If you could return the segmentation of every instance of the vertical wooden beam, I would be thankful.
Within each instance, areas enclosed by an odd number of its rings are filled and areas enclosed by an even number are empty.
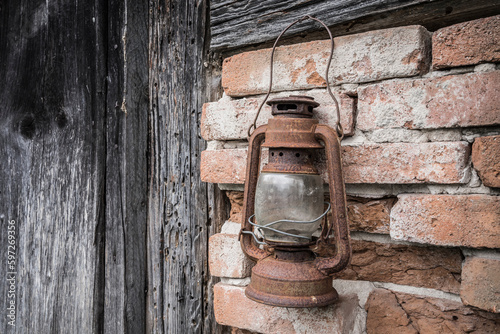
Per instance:
[[[104,333],[145,333],[147,273],[146,258],[147,203],[148,111],[148,3],[129,0],[124,1],[110,0],[108,4],[107,17],[107,80],[108,84],[107,97],[106,132],[106,204],[105,227],[105,274]]]
[[[0,155],[2,161],[0,171],[0,307],[0,333],[55,333],[100,332],[102,315],[102,286],[100,279],[101,264],[99,255],[102,250],[99,238],[103,227],[104,161],[105,72],[106,67],[103,49],[106,27],[103,23],[103,9],[98,1],[21,1],[1,2],[0,23]],[[6,298],[8,286],[5,282],[10,275],[7,271],[7,221],[15,221],[15,265],[10,271],[15,272],[14,299]],[[15,327],[9,325],[5,311],[10,300],[15,300]]]
[[[0,170],[0,220],[4,229],[12,219],[17,223],[16,304],[17,310],[16,329],[12,331],[3,316],[0,321],[0,332],[39,332],[139,333],[145,330],[166,333],[213,332],[216,325],[213,318],[207,258],[208,236],[220,229],[220,214],[214,211],[209,215],[216,224],[209,225],[208,187],[199,178],[199,153],[205,146],[199,134],[200,107],[206,96],[207,73],[203,65],[207,15],[205,2],[151,3],[149,7],[139,3],[109,0],[106,4],[39,2],[23,1],[2,6],[0,24],[0,73],[2,78],[0,96],[5,103],[0,104],[0,153],[5,162]],[[211,188],[211,203],[221,207],[224,195]],[[7,233],[0,233],[0,246],[8,245]],[[0,284],[0,293],[6,295],[8,285]],[[0,271],[0,278],[5,281],[7,272]],[[8,300],[1,300],[5,310]],[[147,59],[148,41],[151,48]]]
[[[210,232],[207,193],[207,185],[201,182],[199,173],[200,153],[206,146],[200,135],[199,125],[202,105],[205,99],[205,35],[207,27],[207,1],[164,1],[152,0],[150,6],[150,115],[150,147],[148,221],[148,317],[147,332],[170,333],[212,333],[215,326],[212,315],[212,305],[208,306],[203,302],[210,302],[210,285],[207,258],[208,239]]]

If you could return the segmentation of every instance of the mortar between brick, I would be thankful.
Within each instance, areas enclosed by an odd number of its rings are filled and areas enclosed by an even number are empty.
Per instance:
[[[226,284],[236,286],[246,286],[251,283],[249,282],[251,281],[250,277],[242,278],[243,279],[233,278],[229,278],[221,277],[220,280],[220,282]]]
[[[486,187],[482,185],[478,186],[477,183],[477,179],[473,178],[469,181],[473,183],[461,186],[443,185],[427,185],[423,184],[407,185],[368,184],[346,184],[346,195],[369,198],[381,198],[389,196],[395,196],[403,194],[431,194],[435,195],[439,194],[460,195],[485,194],[486,195],[500,195],[500,189]],[[244,185],[238,184],[218,184],[219,189],[226,191],[244,191]],[[325,193],[329,192],[327,186],[325,186]]]
[[[461,250],[466,257],[475,257],[489,259],[496,260],[500,260],[500,250],[496,249],[476,249],[464,247],[461,247]]]

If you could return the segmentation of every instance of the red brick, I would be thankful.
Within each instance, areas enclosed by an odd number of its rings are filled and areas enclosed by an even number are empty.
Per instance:
[[[409,143],[375,144],[368,144],[357,146],[343,146],[343,163],[345,183],[375,183],[398,184],[433,183],[445,183],[449,184],[464,183],[468,181],[469,177],[468,157],[470,151],[467,143],[463,142],[434,142],[417,144]]]
[[[275,307],[256,302],[247,298],[244,293],[245,288],[219,283],[214,286],[214,308],[216,320],[219,324],[236,327],[265,334],[284,333],[290,334],[295,333],[351,333],[354,326],[354,320],[357,314],[358,301],[356,296],[345,296],[336,304],[330,306],[318,308],[291,308]]]
[[[500,313],[500,260],[477,258],[467,258],[463,266],[462,279],[462,284],[460,294],[462,300],[464,304],[480,308],[491,312]]]
[[[244,278],[250,276],[254,262],[247,258],[242,250],[238,239],[238,235],[228,234],[223,234],[219,233],[210,237],[209,242],[209,267],[211,276],[234,278]]]
[[[496,62],[500,61],[500,16],[493,16],[450,26],[439,30],[434,33],[432,38],[433,68],[439,69],[457,66],[472,65],[485,62]]]
[[[468,182],[469,174],[468,159],[470,150],[466,142],[436,142],[418,144],[404,143],[382,144],[369,144],[357,146],[343,146],[343,158],[344,178],[346,183],[414,184],[419,183],[439,183],[454,184]],[[219,183],[243,184],[245,180],[246,160],[247,154],[245,149],[227,149],[223,150],[203,151],[201,159],[201,177],[204,182]],[[326,181],[325,164],[325,159],[320,157],[318,167]]]
[[[411,323],[410,319],[404,310],[398,302],[395,295],[388,290],[378,289],[371,293],[365,306],[367,313],[367,334],[418,334],[418,332]]]
[[[490,187],[500,187],[500,136],[490,136],[488,137],[482,137],[476,138],[472,147],[472,162],[474,167],[477,171],[484,185]]]
[[[430,63],[430,35],[422,26],[407,26],[363,33],[335,38],[334,58],[330,70],[330,78],[334,84],[367,82],[390,78],[413,76],[427,71]],[[273,91],[297,90],[321,87],[325,85],[324,75],[330,50],[330,40],[323,40],[280,47],[276,50],[274,60]],[[227,95],[237,97],[259,94],[267,92],[269,83],[269,65],[271,49],[263,49],[235,55],[224,60],[222,74],[222,85]]]
[[[246,139],[248,136],[248,129],[254,119],[260,104],[263,100],[264,96],[250,98],[236,99],[224,97],[217,102],[208,103],[204,104],[201,121],[201,131],[202,137],[206,140],[233,140]],[[288,92],[280,94],[272,94],[270,98],[293,95],[305,95],[313,97],[321,105],[315,111],[315,116],[321,123],[334,127],[337,119],[334,103],[327,91],[324,89],[316,90],[296,92]],[[344,131],[346,135],[352,135],[354,132],[354,99],[344,94],[335,93],[335,97],[339,103],[341,120]],[[272,118],[271,113],[271,108],[265,104],[262,110],[258,120],[257,126],[267,123],[268,118]]]
[[[390,211],[395,201],[395,198],[379,199],[366,199],[347,196],[347,204],[349,227],[350,231],[361,231],[365,232],[387,234],[389,233],[390,219]]]
[[[202,152],[201,157],[201,165],[200,169],[201,173],[201,180],[205,182],[216,183],[241,184],[245,182],[245,177],[247,154],[247,149],[225,149],[223,150],[207,150]]]
[[[241,224],[242,220],[242,216],[244,197],[244,193],[241,191],[226,191],[226,194],[230,201],[230,216],[229,221]]]
[[[367,313],[367,334],[407,334],[430,333],[500,333],[500,316],[464,306],[459,302],[448,300],[394,292],[389,290],[377,289],[371,293],[365,306]]]
[[[389,244],[358,240],[352,240],[352,257],[350,265],[342,272],[333,277],[346,280],[356,280],[384,282],[422,287],[435,289],[458,294],[460,290],[460,276],[462,264],[462,254],[458,248],[424,247],[395,244]]]
[[[477,247],[500,248],[500,197],[484,195],[401,195],[391,212],[390,234],[393,239],[447,246],[456,246]]]
[[[500,95],[498,89],[500,85],[500,71],[493,72],[450,76],[402,81],[393,81],[372,85],[359,89],[357,128],[365,131],[386,128],[426,129],[496,125],[500,124]]]

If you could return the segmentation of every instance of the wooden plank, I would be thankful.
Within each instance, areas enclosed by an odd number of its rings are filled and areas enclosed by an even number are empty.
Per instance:
[[[466,0],[410,0],[406,1],[384,0],[357,1],[351,0],[332,1],[322,0],[297,0],[277,1],[269,0],[261,1],[255,0],[245,1],[211,0],[211,29],[212,37],[211,48],[215,50],[229,50],[266,42],[266,46],[277,37],[282,30],[289,24],[304,15],[309,14],[322,20],[331,28],[333,36],[337,36],[391,27],[415,24],[423,25],[431,31],[452,24],[500,13],[500,5],[497,1],[483,0],[470,1]],[[290,29],[285,37],[290,38],[296,36],[295,42],[328,37],[319,25],[308,21],[296,25]],[[313,36],[303,36],[313,32]]]
[[[205,89],[202,85],[204,81],[205,38],[207,26],[206,1],[165,1],[153,0],[150,4],[150,81],[149,92],[150,96],[149,125],[150,139],[148,221],[148,307],[147,332],[164,333],[212,333],[215,324],[210,318],[212,305],[204,305],[204,301],[210,301],[209,278],[207,259],[208,238],[210,233],[207,194],[207,184],[200,182],[200,152],[206,146],[199,133],[199,125]]]
[[[0,306],[2,310],[0,333],[82,333],[102,332],[103,293],[101,252],[104,221],[104,208],[102,200],[104,192],[104,133],[106,65],[103,50],[105,39],[104,11],[99,1],[25,1],[2,2],[0,21],[0,153],[2,161],[0,172],[0,246],[2,254],[0,258]],[[14,293],[14,299],[6,298],[7,280],[7,221],[15,221],[16,254]],[[8,324],[5,311],[10,300],[15,300],[15,328]]]
[[[382,12],[392,9],[401,8],[410,5],[425,2],[429,2],[429,0],[369,0],[365,1],[343,0],[333,1],[311,0],[289,0],[281,1],[267,0],[261,1],[257,0],[243,1],[212,0],[211,15],[211,24],[215,26],[225,22],[230,22],[234,24],[240,24],[251,20],[255,21],[261,19],[265,16],[269,16],[266,21],[274,21],[286,12],[297,12],[297,19],[302,15],[314,13],[316,15],[320,15],[324,16],[327,24],[333,24],[341,22],[349,15],[355,18],[366,15],[368,13]],[[218,33],[220,31],[217,30],[212,32]],[[295,19],[288,21],[293,22]]]
[[[282,1],[266,0],[262,1],[258,0],[243,1],[211,0],[211,30],[212,38],[211,47],[215,49],[226,47],[232,48],[266,41],[275,38],[289,24],[306,14],[312,15],[323,21],[329,26],[371,14],[384,12],[423,2],[427,2],[430,0],[374,0],[360,1],[348,0],[332,1],[290,0]],[[321,27],[308,21],[294,26],[288,31],[290,35],[310,30],[317,30]]]
[[[112,1],[108,5],[108,27],[107,61],[108,77],[106,130],[106,167],[105,264],[105,288],[104,333],[144,333],[146,321],[146,277],[147,273],[146,258],[147,181],[148,101],[147,97],[148,81],[148,4],[140,1]]]

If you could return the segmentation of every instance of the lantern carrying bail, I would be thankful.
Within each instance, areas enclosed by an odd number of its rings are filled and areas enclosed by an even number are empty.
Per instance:
[[[326,69],[325,78],[326,86],[327,90],[335,105],[337,118],[336,122],[335,129],[340,140],[342,140],[344,134],[342,126],[340,120],[340,114],[339,105],[337,100],[333,94],[330,87],[329,78],[329,71],[332,60],[334,48],[334,40],[330,30],[324,22],[316,18],[309,15],[306,15],[293,22],[284,29],[277,38],[274,43],[271,54],[270,61],[270,73],[269,86],[268,91],[264,99],[259,106],[258,110],[253,122],[250,126],[248,130],[248,137],[250,138],[254,130],[257,128],[256,123],[261,111],[263,106],[266,102],[270,95],[272,90],[273,72],[273,67],[274,53],[277,46],[278,42],[285,32],[289,30],[292,26],[296,24],[304,21],[310,19],[319,23],[325,28],[328,33],[331,43],[330,53]]]

